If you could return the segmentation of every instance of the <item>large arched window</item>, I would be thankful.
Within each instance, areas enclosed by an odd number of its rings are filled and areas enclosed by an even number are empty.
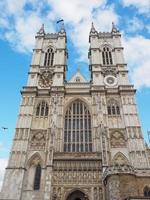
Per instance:
[[[107,107],[108,115],[111,116],[120,115],[120,107],[117,101],[113,99],[112,99],[108,101]]]
[[[150,187],[147,186],[145,187],[143,193],[144,191],[144,196],[146,197],[150,197]]]
[[[48,115],[49,109],[48,104],[44,101],[43,101],[39,103],[36,108],[36,117],[47,117]]]
[[[41,174],[41,167],[39,163],[36,167],[34,181],[34,188],[32,189],[36,190],[39,190],[40,188]]]
[[[113,63],[112,58],[112,54],[110,49],[108,48],[110,47],[104,47],[102,53],[103,65],[112,65]]]
[[[90,113],[87,107],[82,101],[78,100],[74,101],[74,103],[73,101],[67,110],[65,115],[64,132],[64,151],[67,152],[88,152],[92,151],[92,145],[91,126],[91,118]]]
[[[54,54],[54,52],[52,48],[49,48],[45,54],[44,66],[53,66]]]

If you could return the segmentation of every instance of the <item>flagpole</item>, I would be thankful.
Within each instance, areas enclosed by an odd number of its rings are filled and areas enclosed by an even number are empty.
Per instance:
[[[61,24],[65,21],[62,19],[58,20],[56,22],[56,31],[59,32],[60,25],[58,24],[62,23]]]

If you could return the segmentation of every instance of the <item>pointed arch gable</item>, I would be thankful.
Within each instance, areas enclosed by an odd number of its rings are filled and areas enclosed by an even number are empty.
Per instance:
[[[78,100],[84,103],[85,105],[88,109],[91,115],[92,111],[88,101],[84,98],[82,97],[74,97],[72,98],[65,104],[64,109],[64,114],[65,114],[70,104],[71,105],[74,101]]]
[[[102,52],[104,47],[108,47],[112,52],[114,48],[111,44],[105,42],[105,44],[104,42],[101,46],[100,44],[100,47],[99,47]]]
[[[107,101],[107,104],[113,103],[119,105],[119,103],[117,99],[113,98],[109,98]]]
[[[56,51],[56,46],[52,45],[48,45],[43,48],[43,53],[46,53],[48,49],[52,49],[55,53]]]
[[[36,152],[32,154],[29,158],[26,163],[26,167],[29,168],[30,166],[40,164],[42,167],[43,165],[43,161],[41,156],[39,152]]]
[[[111,162],[113,166],[114,165],[129,165],[130,164],[128,158],[121,152],[117,152],[114,156]]]

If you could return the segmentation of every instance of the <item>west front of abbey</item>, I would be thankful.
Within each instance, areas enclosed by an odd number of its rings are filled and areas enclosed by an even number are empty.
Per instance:
[[[135,90],[129,81],[127,66],[124,59],[123,50],[121,43],[121,34],[113,24],[111,32],[98,32],[92,24],[89,36],[89,51],[88,55],[89,61],[90,81],[86,80],[79,70],[73,75],[70,81],[66,81],[67,63],[67,37],[65,29],[63,25],[58,33],[46,33],[43,26],[36,36],[36,43],[29,72],[27,85],[21,91],[22,98],[13,144],[0,195],[0,200],[135,200],[150,199],[150,150],[145,144],[141,130],[135,99]]]

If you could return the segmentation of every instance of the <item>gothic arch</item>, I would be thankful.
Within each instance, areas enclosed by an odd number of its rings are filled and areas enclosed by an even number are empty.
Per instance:
[[[107,43],[103,43],[105,44],[100,45],[100,49],[102,52],[104,47],[108,47],[112,52],[113,50],[114,49],[112,45]]]
[[[30,190],[39,190],[40,188],[41,183],[42,169],[43,165],[43,161],[39,152],[35,152],[37,153],[32,154],[28,160],[26,164],[26,169],[24,179],[24,185],[25,189]]]
[[[53,49],[54,53],[56,52],[56,47],[53,45],[47,45],[47,46],[43,48],[43,53],[46,53],[48,49],[51,49],[49,48]]]
[[[44,164],[40,154],[39,152],[36,152],[32,154],[28,160],[26,164],[26,168],[28,168],[32,165],[35,165],[39,163],[42,167],[43,165]]]
[[[91,116],[92,112],[92,111],[88,101],[84,98],[82,97],[74,97],[72,98],[65,104],[64,109],[64,116],[68,108],[74,101],[79,100],[84,103],[87,107],[90,113]]]
[[[77,193],[81,194],[85,197],[87,197],[86,200],[89,200],[88,196],[89,196],[86,191],[83,190],[85,189],[75,188],[71,190],[65,194],[65,196],[64,200],[72,200],[71,197],[71,195]],[[79,197],[78,196],[78,198],[79,198]]]
[[[37,99],[36,104],[35,102],[35,107],[36,107],[43,101],[48,104],[46,105],[50,105],[49,104],[47,99]]]
[[[116,153],[111,162],[113,166],[114,165],[129,165],[129,161],[125,155],[121,152],[117,152],[119,153]]]
[[[120,105],[117,99],[113,98],[109,98],[107,101],[107,104],[113,103],[119,105]]]

